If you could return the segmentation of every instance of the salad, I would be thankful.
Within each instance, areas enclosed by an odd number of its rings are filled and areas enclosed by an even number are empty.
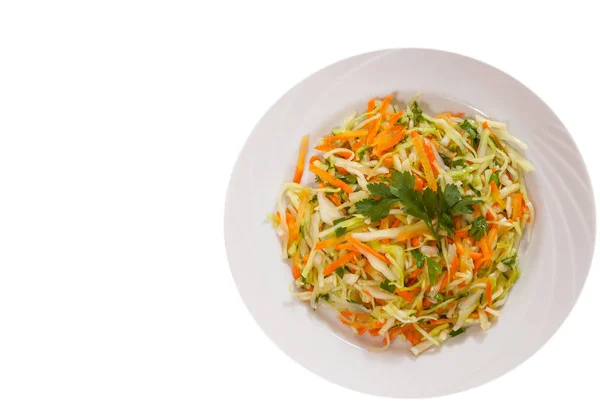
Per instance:
[[[463,113],[443,113],[433,116],[423,112],[415,96],[404,109],[393,103],[390,95],[381,100],[371,99],[364,113],[350,116],[319,141],[315,148],[319,153],[306,161],[309,137],[303,136],[293,181],[284,183],[277,200],[277,212],[269,216],[281,240],[283,258],[290,260],[294,282],[291,293],[314,307],[326,306],[336,311],[340,321],[358,335],[368,334],[382,339],[382,349],[387,349],[395,339],[409,341],[413,354],[418,355],[475,325],[486,331],[497,317],[520,273],[518,266],[518,248],[523,235],[530,236],[535,213],[524,182],[524,174],[535,169],[513,146],[527,149],[527,145],[508,132],[506,124],[481,117],[465,118]],[[300,184],[307,165],[312,184]]]

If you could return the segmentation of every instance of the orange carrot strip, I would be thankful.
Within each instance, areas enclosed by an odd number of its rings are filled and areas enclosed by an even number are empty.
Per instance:
[[[352,188],[348,185],[342,181],[334,177],[329,173],[311,164],[308,169],[323,180],[328,182],[334,186],[340,188],[345,192],[349,194],[353,192]]]
[[[326,144],[322,144],[315,147],[316,150],[320,151],[324,151],[326,152],[334,149],[337,148],[331,145]]]
[[[490,184],[491,189],[492,193],[492,196],[497,203],[504,209],[506,205],[500,194],[497,184],[493,180]]]
[[[348,254],[344,255],[346,256],[341,257],[330,264],[324,269],[323,274],[325,276],[329,275],[335,271],[336,269],[341,267],[348,263],[357,256],[360,255],[355,251],[353,251]]]
[[[338,207],[342,205],[342,203],[339,197],[336,193],[329,195],[328,197],[332,202],[333,203]]]
[[[400,126],[397,126],[378,134],[374,141],[375,150],[377,155],[381,156],[381,154],[397,145],[403,139],[406,134],[406,129]]]
[[[309,160],[309,164],[311,164],[315,161],[320,160],[320,158],[319,157],[315,155],[316,156],[312,156]]]
[[[341,133],[336,135],[332,135],[325,137],[325,142],[330,143],[334,141],[344,141],[355,138],[365,136],[368,134],[368,131],[363,129],[358,129],[360,130],[355,130]]]
[[[389,104],[392,98],[392,95],[389,95],[383,100],[379,110],[380,117],[375,120],[372,125],[367,136],[366,143],[370,145],[374,142],[375,137],[379,130],[381,123],[383,115],[386,111]]]
[[[512,217],[515,219],[520,219],[523,215],[523,196],[521,193],[517,193],[512,196]]]
[[[300,183],[303,174],[304,168],[304,164],[308,147],[308,134],[302,137],[295,173],[293,181],[296,183]]]
[[[412,247],[418,247],[419,245],[419,241],[418,237],[414,237],[411,239],[411,243]]]
[[[449,277],[453,277],[456,272],[457,272],[459,263],[459,259],[456,255],[452,261],[449,271]]]
[[[490,248],[491,249],[495,240],[496,240],[498,229],[495,227],[491,229],[490,230],[487,237],[488,240],[487,241]]]
[[[368,253],[372,255],[386,263],[389,263],[389,260],[384,256],[379,253],[378,252],[367,245],[359,241],[352,237],[348,237],[348,242],[356,246],[357,249],[363,254]]]
[[[292,274],[293,272],[293,277],[294,279],[298,279],[300,277],[301,273],[301,271],[299,267],[296,262],[294,262],[293,267]]]
[[[414,301],[415,297],[413,294],[407,291],[397,289],[396,288],[395,293],[403,298],[408,302],[410,302]]]
[[[321,241],[315,244],[315,250],[319,250],[337,245],[340,242],[345,240],[345,238],[343,237],[335,237],[330,239]]]
[[[417,154],[423,168],[428,185],[432,190],[437,191],[437,183],[432,170],[431,165],[429,161],[425,152],[423,140],[416,131],[412,131],[411,135]]]
[[[481,260],[487,261],[491,261],[492,255],[493,255],[490,249],[487,238],[483,237],[479,242],[483,255],[483,259]]]
[[[461,230],[459,230],[455,232],[455,237],[458,238],[464,238],[469,236],[469,231],[465,229]]]
[[[486,294],[488,305],[491,309],[492,305],[492,289],[491,280],[488,278],[486,282]]]
[[[436,320],[432,320],[428,323],[434,325],[438,325],[452,322],[452,320],[450,319],[440,319]]]
[[[464,248],[460,240],[458,238],[456,239],[455,240],[455,244],[457,251],[458,254],[460,255],[464,254]]]
[[[475,260],[473,271],[476,272],[487,262],[484,258],[482,258],[476,261]]]
[[[474,261],[481,259],[483,256],[483,254],[482,253],[472,252],[471,251],[470,256]]]
[[[423,179],[418,176],[415,176],[415,190],[419,191],[423,191],[425,183]]]
[[[391,228],[395,228],[399,226],[401,222],[399,219],[396,219],[392,225]]]
[[[425,143],[423,144],[424,150],[430,163],[434,176],[438,177],[436,176],[440,173],[435,165],[436,161],[434,153],[432,148],[431,147],[431,143],[429,140],[429,144]]]

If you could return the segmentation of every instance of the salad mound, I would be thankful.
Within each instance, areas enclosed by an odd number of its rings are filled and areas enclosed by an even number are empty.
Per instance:
[[[382,100],[371,99],[363,113],[349,117],[320,140],[314,149],[320,153],[308,159],[308,170],[314,177],[310,185],[300,184],[304,173],[309,141],[308,136],[302,137],[294,181],[284,183],[277,200],[277,213],[269,215],[281,240],[283,258],[291,260],[295,289],[291,293],[314,307],[326,306],[336,311],[340,321],[358,335],[380,336],[384,350],[398,337],[409,342],[413,353],[417,355],[476,324],[486,331],[497,317],[520,273],[518,266],[518,248],[524,233],[530,234],[535,212],[524,183],[524,174],[534,170],[534,166],[513,147],[528,148],[523,142],[508,132],[506,124],[481,117],[465,118],[463,113],[446,112],[433,116],[423,112],[415,97],[402,110],[389,95]]]

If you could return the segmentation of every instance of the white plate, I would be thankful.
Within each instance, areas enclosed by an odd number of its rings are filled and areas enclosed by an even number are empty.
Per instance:
[[[397,49],[359,55],[329,66],[300,83],[281,98],[260,121],[248,139],[236,164],[228,190],[225,214],[225,237],[230,266],[241,297],[259,325],[282,350],[306,368],[340,385],[371,394],[396,397],[425,397],[449,394],[477,386],[506,373],[535,353],[562,324],[578,297],[590,267],[595,237],[595,208],[589,177],[575,143],[563,125],[543,101],[518,81],[497,69],[467,57],[440,51],[416,49]],[[463,111],[471,115],[477,110],[497,120],[508,122],[510,131],[530,145],[526,155],[538,169],[526,179],[537,213],[531,243],[522,245],[520,257],[523,275],[517,282],[499,320],[486,334],[474,326],[466,334],[416,358],[400,340],[386,353],[372,353],[364,348],[379,343],[367,336],[356,337],[328,315],[325,307],[315,312],[289,294],[288,288],[292,280],[290,268],[280,257],[280,242],[264,215],[274,210],[276,197],[283,180],[292,180],[301,135],[310,134],[311,146],[352,111],[364,110],[367,100],[395,92],[398,99],[405,101],[418,91],[425,92],[420,99],[430,112]]]

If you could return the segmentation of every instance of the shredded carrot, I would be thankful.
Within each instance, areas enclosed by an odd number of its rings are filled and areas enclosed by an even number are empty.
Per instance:
[[[386,151],[392,148],[398,144],[403,139],[406,134],[406,129],[401,126],[391,127],[390,129],[378,134],[374,141],[375,153],[380,156]]]
[[[429,161],[425,152],[423,140],[416,131],[412,131],[411,136],[419,159],[423,168],[428,185],[432,190],[437,191],[437,183],[432,170],[431,165]]]
[[[488,305],[491,309],[492,305],[492,287],[491,280],[488,278],[486,282],[486,296]]]
[[[479,242],[480,247],[483,254],[483,261],[491,261],[491,259],[493,255],[491,251],[488,243],[488,239],[484,236]]]
[[[369,145],[373,144],[373,142],[381,124],[383,115],[386,111],[389,104],[392,98],[392,95],[388,95],[390,96],[385,97],[379,109],[380,117],[375,120],[372,125],[367,136],[366,143]]]
[[[412,247],[418,247],[419,245],[419,241],[418,237],[414,237],[411,239],[411,243]]]
[[[329,195],[328,197],[332,202],[333,203],[338,207],[342,205],[342,203],[339,197],[336,193]]]
[[[297,217],[294,225],[291,231],[290,235],[290,239],[292,242],[296,240],[299,234],[300,227],[302,222],[302,218],[305,211],[309,196],[309,192],[307,189],[303,189],[300,193],[299,198],[299,203]]]
[[[326,144],[322,144],[322,145],[315,146],[315,149],[319,151],[323,151],[325,152],[330,151],[337,148],[331,145]]]
[[[389,260],[384,256],[379,253],[378,252],[367,245],[359,241],[352,237],[348,237],[348,242],[355,246],[362,254],[368,253],[372,255],[386,263],[389,263]]]
[[[484,129],[488,129],[489,130],[490,128],[487,122],[488,121],[484,121],[482,124],[482,126]]]
[[[357,256],[359,255],[357,252],[353,251],[344,256],[339,258],[330,264],[324,269],[323,273],[324,277],[334,272],[336,269],[341,267],[348,263],[352,260]]]
[[[360,130],[349,131],[338,134],[325,137],[325,139],[326,143],[330,143],[334,141],[344,141],[352,139],[359,137],[366,136],[368,133],[368,131],[363,129],[358,129]]]
[[[309,160],[309,165],[318,160],[319,160],[321,159],[317,156],[312,156]]]
[[[343,241],[345,241],[345,237],[343,236],[341,237],[336,237],[326,240],[318,242],[315,245],[315,250],[322,250],[322,249],[334,246]]]
[[[415,176],[415,190],[419,191],[423,191],[425,183],[425,181],[421,178],[419,176]]]
[[[422,272],[423,268],[417,268],[410,274],[408,278],[417,278],[418,275]]]
[[[470,256],[474,261],[481,259],[483,256],[483,254],[481,253],[476,252],[472,252],[471,251]]]
[[[294,279],[298,279],[300,277],[301,273],[300,267],[296,264],[298,263],[294,263],[293,266],[293,277]]]
[[[497,203],[504,209],[506,205],[500,194],[498,187],[495,182],[496,181],[492,181],[490,184],[491,189],[492,193],[492,196]]]
[[[464,238],[469,236],[469,231],[465,229],[461,230],[459,230],[455,232],[455,237],[458,238]]]
[[[495,217],[494,216],[488,208],[488,210],[486,214],[486,220],[489,221],[495,221]]]
[[[304,164],[308,147],[308,141],[309,143],[308,134],[302,137],[297,163],[293,181],[296,183],[300,183],[303,174],[304,168]]]
[[[414,301],[415,297],[413,294],[407,291],[397,289],[396,288],[395,293],[403,298],[408,302],[410,302]]]
[[[428,159],[431,166],[431,168],[435,177],[439,174],[439,172],[436,165],[436,159],[433,150],[431,146],[431,141],[429,140],[423,144],[424,149]]]
[[[512,195],[512,215],[513,219],[520,219],[523,215],[523,194],[519,193],[517,193]]]
[[[436,320],[431,320],[429,323],[433,325],[438,325],[452,322],[452,320],[450,319],[440,319]]]
[[[490,230],[487,237],[488,240],[487,241],[490,248],[491,250],[496,239],[498,232],[497,228],[495,227],[491,229]]]
[[[459,255],[463,255],[464,253],[464,248],[461,242],[457,237],[455,240],[455,244],[457,251],[457,252]]]
[[[394,223],[392,224],[391,228],[395,228],[399,226],[401,223],[401,221],[399,219],[395,219]]]
[[[334,177],[329,173],[311,164],[308,169],[323,180],[328,182],[334,186],[341,189],[348,194],[353,192],[352,188],[344,182]]]
[[[456,255],[452,261],[449,271],[449,277],[453,277],[456,272],[457,272],[459,263],[459,259]]]

